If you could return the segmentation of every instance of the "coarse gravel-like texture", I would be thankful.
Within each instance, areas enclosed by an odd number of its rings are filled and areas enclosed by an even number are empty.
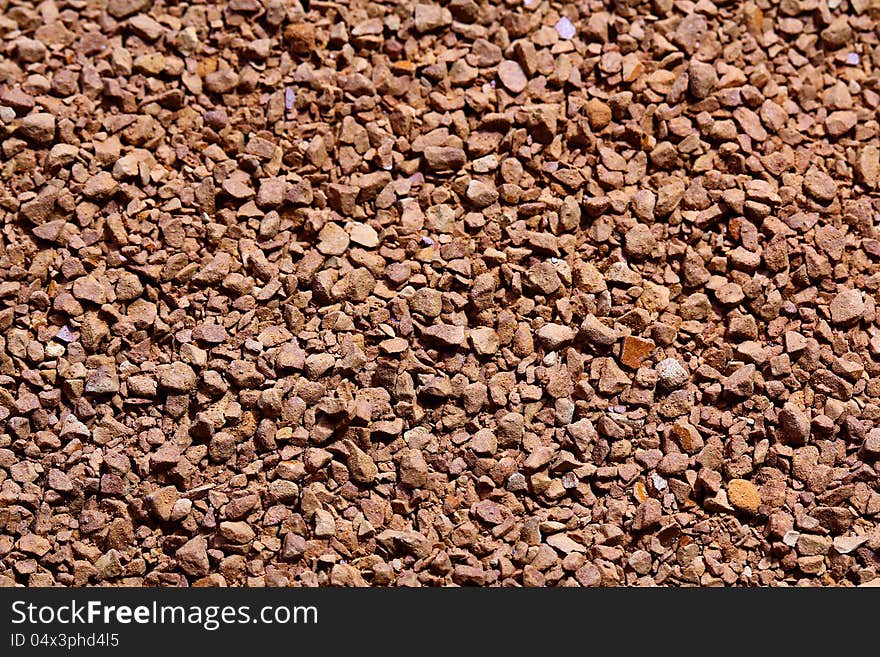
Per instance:
[[[880,581],[880,334],[878,330],[880,170],[880,4],[877,0],[485,2],[235,0],[192,4],[144,0],[0,1],[0,585],[316,586],[860,585]]]

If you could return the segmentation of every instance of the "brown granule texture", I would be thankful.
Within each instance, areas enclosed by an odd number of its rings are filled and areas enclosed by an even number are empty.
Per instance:
[[[880,170],[880,3],[876,0],[585,0],[581,2],[244,0],[191,3],[151,0],[0,1],[0,586],[133,586],[859,586],[876,580],[880,566],[880,333],[878,329]]]

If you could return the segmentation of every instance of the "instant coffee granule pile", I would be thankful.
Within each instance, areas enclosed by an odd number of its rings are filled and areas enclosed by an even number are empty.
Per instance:
[[[0,583],[7,585],[312,586],[859,585],[879,581],[880,336],[876,303],[880,286],[878,107],[880,103],[880,3],[874,0],[486,2],[243,0],[181,3],[146,0],[0,0]]]

